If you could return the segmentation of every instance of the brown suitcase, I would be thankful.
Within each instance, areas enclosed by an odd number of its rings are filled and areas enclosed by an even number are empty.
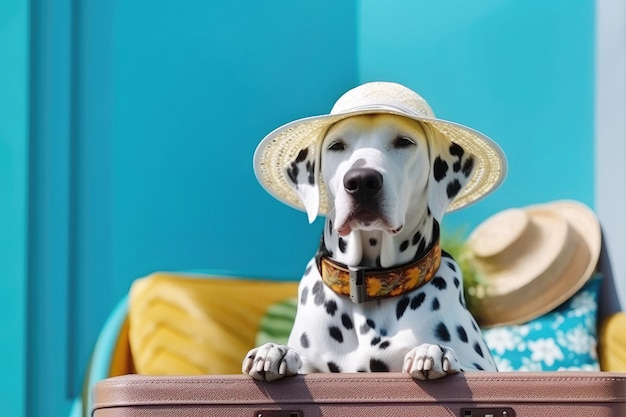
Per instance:
[[[438,380],[421,382],[399,373],[335,374],[314,374],[292,377],[270,383],[256,381],[245,375],[160,377],[133,375],[111,378],[97,383],[93,389],[92,417],[136,417],[151,416],[174,417],[238,416],[253,417],[299,417],[332,416],[350,417],[383,416],[538,417],[575,416],[590,417],[626,416],[626,374],[592,372],[499,373],[476,372],[449,376]]]

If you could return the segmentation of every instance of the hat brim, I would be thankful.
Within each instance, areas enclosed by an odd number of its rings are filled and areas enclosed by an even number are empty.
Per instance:
[[[555,309],[569,299],[585,285],[596,270],[601,248],[601,231],[598,219],[594,212],[579,202],[564,200],[525,208],[529,215],[548,210],[556,213],[567,221],[572,230],[577,236],[577,245],[563,271],[557,276],[534,280],[525,285],[510,291],[499,294],[490,294],[479,300],[476,315],[481,326],[486,327],[500,325],[523,324],[539,317]],[[488,291],[489,277],[485,276]]]
[[[411,119],[428,124],[475,156],[475,168],[472,176],[448,207],[448,213],[474,203],[497,189],[507,175],[507,162],[504,152],[495,142],[485,135],[475,130],[460,124],[436,118],[421,117],[382,107],[334,114],[329,114],[309,117],[290,122],[269,133],[257,146],[254,156],[254,171],[259,182],[271,195],[290,206],[305,212],[305,208],[285,176],[284,168],[293,161],[301,150],[312,145],[320,145],[328,129],[337,122],[355,116],[371,114],[391,114]],[[319,215],[327,215],[329,208],[327,194],[322,178],[318,178],[320,194]]]

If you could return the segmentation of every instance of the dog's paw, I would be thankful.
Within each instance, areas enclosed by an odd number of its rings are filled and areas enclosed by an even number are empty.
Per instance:
[[[403,372],[408,373],[415,379],[424,380],[430,380],[440,378],[446,375],[460,372],[460,365],[456,354],[452,349],[444,346],[432,344],[423,344],[412,349],[405,355],[403,368]]]
[[[249,351],[244,360],[242,366],[242,372],[249,375],[258,380],[272,381],[283,377],[297,374],[302,366],[302,362],[297,352],[287,346],[267,343]]]

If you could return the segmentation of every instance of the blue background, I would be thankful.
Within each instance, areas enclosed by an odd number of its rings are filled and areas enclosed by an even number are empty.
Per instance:
[[[341,93],[367,80],[400,81],[425,96],[439,117],[466,124],[487,134],[501,145],[509,158],[509,177],[499,191],[475,206],[445,217],[447,230],[467,230],[502,208],[562,198],[578,199],[593,206],[594,1],[485,0],[407,1],[394,0],[233,2],[157,1],[4,0],[0,5],[0,205],[0,331],[7,342],[0,344],[0,356],[5,363],[0,383],[0,406],[7,415],[63,415],[79,391],[83,373],[98,331],[115,302],[126,293],[132,280],[156,270],[219,269],[266,277],[297,278],[318,244],[321,220],[309,227],[305,215],[274,200],[259,187],[252,172],[252,153],[262,137],[277,126],[299,117],[327,113]]]

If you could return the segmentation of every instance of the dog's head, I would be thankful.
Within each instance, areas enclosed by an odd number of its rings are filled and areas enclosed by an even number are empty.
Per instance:
[[[329,217],[340,235],[347,235],[353,230],[382,230],[393,235],[400,232],[413,215],[429,210],[434,218],[440,221],[451,202],[471,176],[474,166],[473,156],[429,125],[404,117],[386,114],[352,116],[334,124],[327,132],[320,148],[303,150],[286,170],[311,219],[317,215],[319,196],[319,175],[326,185],[329,202]]]

